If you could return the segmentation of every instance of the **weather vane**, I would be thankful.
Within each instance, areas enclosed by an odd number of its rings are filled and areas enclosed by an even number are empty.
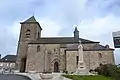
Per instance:
[[[33,17],[35,14],[35,12],[33,12]]]

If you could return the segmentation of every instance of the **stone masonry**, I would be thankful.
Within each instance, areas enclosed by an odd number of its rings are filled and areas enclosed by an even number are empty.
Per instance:
[[[73,37],[41,37],[41,33],[42,29],[40,25],[36,20],[34,16],[33,16],[27,20],[26,21],[21,23],[21,29],[18,43],[17,56],[16,67],[22,72],[28,72],[32,71],[37,72],[61,72],[68,71],[69,73],[74,72],[75,72],[78,66],[77,62],[78,62],[77,58],[78,54],[78,46],[79,40],[80,40],[83,47],[83,55],[86,66],[87,70],[94,69],[100,65],[101,64],[107,64],[112,63],[110,64],[115,64],[114,59],[114,49],[110,48],[109,45],[104,46],[99,44],[101,43],[81,38],[79,38],[79,31],[75,28]]]

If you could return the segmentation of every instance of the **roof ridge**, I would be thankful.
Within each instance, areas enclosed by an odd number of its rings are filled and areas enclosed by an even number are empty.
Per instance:
[[[26,22],[37,22],[34,16],[32,16],[25,21],[24,20],[24,24]]]
[[[7,56],[17,56],[13,54],[6,54],[8,55],[4,55]]]

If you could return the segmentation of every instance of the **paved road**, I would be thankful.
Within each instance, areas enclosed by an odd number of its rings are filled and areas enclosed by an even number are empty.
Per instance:
[[[25,76],[18,75],[14,74],[0,74],[0,80],[31,80],[31,79]]]

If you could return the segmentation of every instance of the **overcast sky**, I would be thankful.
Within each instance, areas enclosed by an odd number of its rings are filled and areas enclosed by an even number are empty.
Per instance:
[[[113,46],[112,32],[119,31],[120,31],[120,0],[23,0],[0,0],[0,52],[2,55],[11,54],[16,54],[17,44],[18,39],[19,35],[20,25],[19,23],[25,20],[34,15],[42,27],[43,28],[42,35],[43,36],[73,36],[74,24],[76,24],[80,32],[80,37],[88,39],[95,41],[99,41],[104,45],[109,44],[112,48]],[[117,64],[120,63],[120,49],[115,49],[115,59]]]

